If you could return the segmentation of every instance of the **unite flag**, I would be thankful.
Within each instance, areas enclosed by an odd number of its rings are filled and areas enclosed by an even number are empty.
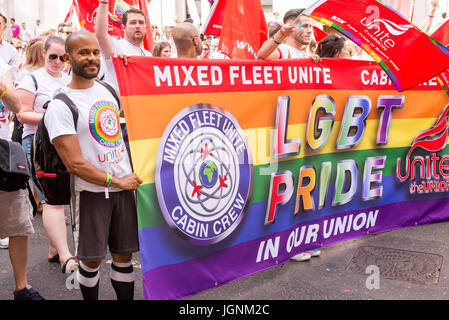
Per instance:
[[[256,59],[258,51],[262,45],[268,38],[268,34],[267,25],[260,0],[220,0],[215,2],[212,8],[203,30],[204,34],[216,36],[220,36],[219,48],[221,52],[233,59]]]
[[[443,45],[449,48],[449,20],[448,20],[437,29],[431,36],[431,38],[439,42]],[[437,79],[442,87],[443,87],[448,95],[449,95],[449,69],[447,69],[438,76]]]
[[[306,10],[305,14],[322,23],[339,31],[371,55],[389,76],[398,91],[404,91],[424,82],[438,75],[449,67],[449,50],[416,27],[391,8],[376,0],[360,0],[356,1],[336,0],[321,0]]]

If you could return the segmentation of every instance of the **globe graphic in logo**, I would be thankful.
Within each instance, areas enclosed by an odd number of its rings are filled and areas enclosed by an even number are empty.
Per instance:
[[[242,221],[246,207],[251,196],[253,176],[253,165],[251,155],[246,138],[237,121],[230,113],[216,106],[208,104],[197,104],[181,111],[174,117],[167,127],[159,145],[155,179],[158,201],[164,218],[169,226],[181,237],[196,245],[209,245],[221,241],[230,235]]]
[[[211,161],[205,161],[200,167],[199,174],[200,180],[203,186],[207,188],[211,188],[217,183],[218,177],[218,171],[217,167],[215,163]]]

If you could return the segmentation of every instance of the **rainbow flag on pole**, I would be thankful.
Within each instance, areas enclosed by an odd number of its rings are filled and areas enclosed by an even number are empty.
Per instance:
[[[295,254],[345,240],[394,229],[446,220],[449,216],[449,175],[447,97],[434,78],[399,95],[388,76],[378,65],[362,61],[324,59],[316,64],[309,59],[274,61],[161,59],[130,56],[126,67],[120,59],[114,59],[128,128],[134,171],[144,182],[137,191],[137,200],[143,283],[145,299],[180,299],[286,262]]]
[[[116,0],[115,4],[114,13],[118,16],[120,17],[123,16],[124,13],[131,8],[129,4],[124,1],[120,0]]]

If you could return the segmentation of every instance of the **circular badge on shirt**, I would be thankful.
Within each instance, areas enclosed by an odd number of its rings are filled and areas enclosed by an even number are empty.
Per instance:
[[[116,105],[109,101],[99,101],[92,107],[89,116],[89,127],[93,138],[100,144],[106,147],[112,148],[118,146],[120,143],[121,134],[119,116]]]

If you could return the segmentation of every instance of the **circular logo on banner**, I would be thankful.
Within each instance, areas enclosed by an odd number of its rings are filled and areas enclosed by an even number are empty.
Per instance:
[[[158,199],[164,217],[168,224],[184,238],[195,244],[206,245],[221,241],[232,233],[242,220],[246,206],[251,196],[253,175],[253,167],[251,155],[246,138],[238,123],[230,113],[218,107],[207,104],[198,104],[185,109],[175,116],[166,129],[162,138],[158,149],[155,180]]]
[[[120,139],[121,135],[119,115],[117,108],[113,103],[106,101],[100,101],[95,104],[91,109],[89,116],[89,123],[90,131],[93,137],[97,142],[106,147],[115,147],[120,144]]]

